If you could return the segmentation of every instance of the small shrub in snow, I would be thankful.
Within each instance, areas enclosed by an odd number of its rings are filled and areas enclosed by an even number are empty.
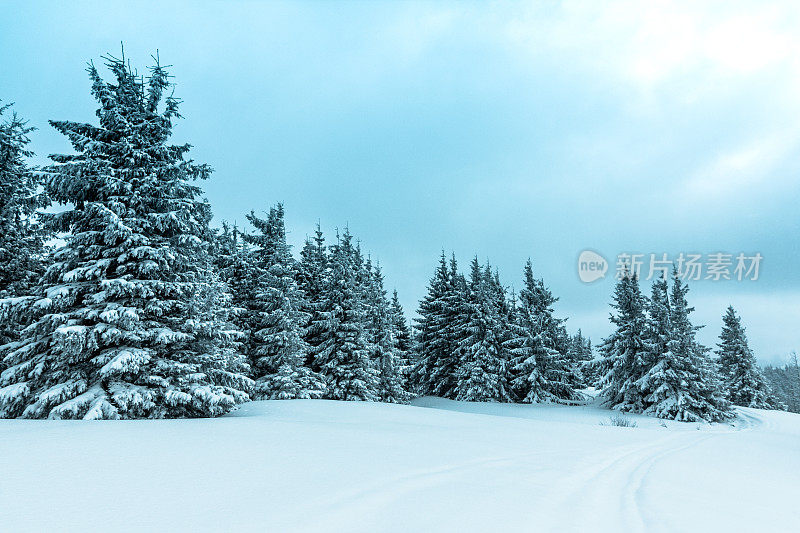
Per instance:
[[[624,427],[630,427],[632,428],[637,427],[637,423],[629,418],[624,416],[625,415],[617,414],[609,417],[609,422],[611,426]]]

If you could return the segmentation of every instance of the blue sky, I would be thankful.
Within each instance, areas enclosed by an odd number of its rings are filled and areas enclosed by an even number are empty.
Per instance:
[[[690,295],[703,342],[714,345],[728,303],[739,309],[758,357],[764,361],[780,361],[800,344],[800,179],[800,7],[793,3],[722,2],[718,3],[564,2],[521,4],[436,3],[84,2],[6,2],[0,28],[0,97],[40,129],[31,136],[39,159],[69,147],[47,124],[48,119],[94,120],[85,63],[125,44],[126,56],[143,71],[157,48],[163,63],[172,65],[185,119],[176,127],[176,140],[194,144],[193,158],[210,163],[217,170],[205,187],[218,219],[244,221],[244,213],[284,201],[290,240],[298,246],[319,219],[328,236],[346,223],[384,268],[389,288],[396,287],[409,312],[414,312],[442,249],[455,252],[464,267],[474,254],[498,267],[505,284],[517,285],[525,259],[531,256],[536,271],[560,298],[557,311],[597,340],[609,332],[608,309],[613,283],[611,277],[588,285],[578,280],[576,262],[582,249],[595,249],[612,262],[618,253],[759,252],[764,256],[758,281],[694,282]]]

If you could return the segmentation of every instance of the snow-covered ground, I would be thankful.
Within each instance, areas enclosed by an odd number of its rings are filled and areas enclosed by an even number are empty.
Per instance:
[[[800,527],[800,415],[744,409],[733,426],[684,424],[631,415],[638,428],[609,426],[609,411],[593,406],[581,407],[463,403],[423,397],[410,406],[308,400],[254,402],[225,417],[211,420],[70,422],[0,420],[0,531],[124,530],[321,531],[361,532],[408,531],[795,531]]]

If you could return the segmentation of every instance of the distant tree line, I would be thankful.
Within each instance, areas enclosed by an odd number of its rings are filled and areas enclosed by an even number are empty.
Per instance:
[[[760,407],[796,406],[797,388],[788,377],[792,370],[767,369],[772,391],[756,365],[738,316],[729,308],[716,357],[696,341],[684,285],[676,275],[670,291],[666,279],[655,282],[651,298],[642,297],[634,276],[623,276],[614,291],[614,333],[600,345],[598,358],[580,330],[571,336],[553,308],[558,299],[534,273],[530,259],[524,266],[519,294],[501,284],[499,272],[473,258],[466,276],[443,252],[411,328],[395,291],[389,296],[379,264],[366,255],[347,227],[327,240],[318,226],[295,258],[287,242],[283,206],[278,203],[262,214],[250,211],[247,230],[225,223],[218,230],[211,227],[212,210],[196,181],[208,178],[212,169],[189,158],[190,146],[169,144],[174,121],[180,117],[167,72],[157,61],[146,76],[136,75],[124,58],[106,57],[113,80],[105,81],[92,63],[88,68],[99,124],[54,120],[49,123],[68,138],[75,153],[50,156],[51,164],[39,169],[28,165],[30,126],[1,106],[0,143],[0,417],[109,419],[217,416],[250,399],[319,398],[403,403],[422,393],[467,401],[580,403],[588,398],[588,387],[600,387],[603,399],[613,408],[680,420],[724,420],[731,415],[730,404]],[[64,208],[55,213],[42,210],[54,203]]]
[[[800,413],[800,367],[796,353],[792,353],[789,362],[782,367],[777,367],[770,365],[766,366],[763,371],[766,378],[770,385],[771,389],[778,401],[785,405],[788,411],[796,413]]]

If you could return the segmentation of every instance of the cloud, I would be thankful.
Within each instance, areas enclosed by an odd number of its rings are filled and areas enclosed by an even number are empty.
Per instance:
[[[655,91],[680,79],[690,79],[698,89],[708,88],[720,78],[747,76],[772,68],[788,69],[787,75],[797,79],[800,68],[796,59],[800,46],[800,35],[795,30],[800,14],[800,4],[785,2],[768,6],[758,2],[608,2],[566,1],[553,10],[538,5],[524,12],[509,15],[503,30],[509,43],[523,52],[538,57],[554,53],[570,55],[571,62],[564,62],[565,68],[578,64],[631,85],[644,92]]]
[[[599,94],[616,110],[612,120],[593,131],[587,127],[575,132],[584,146],[573,146],[573,157],[592,161],[595,166],[607,160],[613,163],[603,180],[637,186],[644,182],[660,196],[680,201],[686,210],[712,201],[714,208],[724,209],[755,191],[762,199],[781,202],[780,192],[795,181],[789,163],[797,157],[800,140],[800,46],[800,3],[780,2],[765,5],[760,2],[598,2],[569,0],[554,5],[538,3],[526,8],[496,6],[491,15],[472,13],[485,19],[484,30],[516,56],[522,67],[535,71],[553,63],[559,73],[568,72],[585,84],[587,99]],[[672,174],[656,185],[653,173],[668,168]],[[573,176],[569,183],[588,177]]]
[[[715,197],[718,201],[724,197],[744,193],[751,194],[755,187],[767,187],[779,185],[788,179],[794,181],[794,176],[786,176],[782,179],[775,180],[775,171],[779,164],[795,152],[800,144],[800,131],[795,129],[791,131],[780,131],[768,138],[758,138],[743,145],[717,155],[684,182],[684,194],[686,199]]]
[[[462,17],[463,12],[452,8],[432,6],[429,10],[419,11],[415,10],[402,13],[390,21],[388,27],[383,30],[385,34],[389,36],[389,42],[394,46],[397,56],[404,62],[414,62],[423,59],[430,48],[455,29],[457,20]]]

